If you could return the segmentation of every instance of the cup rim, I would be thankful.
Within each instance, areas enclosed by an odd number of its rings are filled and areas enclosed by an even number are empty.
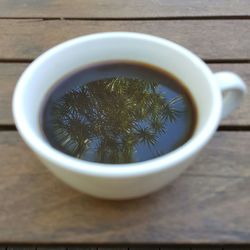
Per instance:
[[[62,43],[46,51],[30,64],[21,76],[17,83],[14,93],[12,105],[14,120],[18,130],[23,139],[38,156],[49,163],[54,165],[58,168],[62,168],[76,173],[100,177],[119,178],[131,177],[155,173],[165,169],[174,167],[199,152],[212,136],[216,129],[220,119],[221,113],[222,101],[219,89],[216,85],[213,74],[206,64],[197,56],[185,48],[177,44],[166,39],[146,34],[130,32],[104,32],[78,37]],[[111,164],[92,162],[72,157],[61,152],[52,147],[49,143],[39,137],[35,131],[33,131],[27,120],[24,112],[21,107],[23,93],[25,93],[25,82],[29,81],[33,71],[52,55],[59,52],[66,47],[70,47],[77,44],[97,39],[108,38],[115,38],[113,37],[128,38],[135,38],[147,40],[176,49],[189,59],[194,64],[200,69],[207,79],[211,86],[213,100],[210,114],[206,123],[201,129],[185,143],[176,149],[168,153],[158,157],[144,161],[124,164]]]

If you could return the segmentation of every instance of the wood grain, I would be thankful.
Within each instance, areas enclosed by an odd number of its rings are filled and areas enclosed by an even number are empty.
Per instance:
[[[0,63],[0,89],[1,87],[0,96],[0,125],[14,125],[11,110],[11,103],[13,91],[17,81],[21,74],[28,65],[29,64],[15,63]],[[232,115],[227,119],[222,122],[223,125],[250,125],[250,112],[249,114],[250,106],[250,100],[247,96],[238,110]],[[209,64],[213,71],[215,72],[223,70],[229,70],[234,72],[240,75],[247,84],[250,89],[250,64]]]
[[[110,0],[106,1],[94,0],[74,0],[70,1],[64,0],[44,0],[40,1],[26,0],[0,0],[0,17],[63,17],[86,18],[129,18],[162,17],[175,17],[212,16],[229,16],[233,15],[246,16],[250,16],[249,8],[249,4],[248,0],[222,0],[218,1],[214,0],[187,0],[183,1],[179,0],[146,0],[127,0],[125,5],[123,0]]]
[[[75,191],[68,187],[52,176],[23,143],[16,132],[0,132],[0,139],[0,193],[0,243],[37,243],[85,244],[124,243],[149,243],[153,244],[178,243],[250,243],[250,198],[249,194],[250,184],[249,152],[250,142],[250,132],[218,132],[193,165],[180,177],[169,186],[158,192],[148,197],[130,201],[116,202],[95,199]]]
[[[92,21],[46,20],[41,20],[0,20],[0,60],[28,59],[33,59],[49,48],[64,41],[75,37],[92,33],[110,31],[132,31],[152,34],[158,36],[163,37],[176,42],[190,49],[204,59],[214,60],[241,59],[246,60],[250,60],[250,35],[249,30],[250,24],[250,20],[192,20],[182,21],[178,20],[172,21]]]

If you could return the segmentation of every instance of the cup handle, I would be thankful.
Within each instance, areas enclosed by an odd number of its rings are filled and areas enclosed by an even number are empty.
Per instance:
[[[227,71],[223,72],[219,72],[214,74],[215,77],[219,87],[220,88],[223,100],[223,104],[221,118],[223,119],[225,118],[237,108],[242,100],[247,91],[246,85],[241,78],[237,75],[231,72],[225,72]]]

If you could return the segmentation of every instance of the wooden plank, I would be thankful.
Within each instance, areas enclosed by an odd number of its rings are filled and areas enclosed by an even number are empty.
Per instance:
[[[0,20],[0,58],[5,60],[18,58],[19,59],[33,59],[49,48],[64,41],[75,37],[92,33],[110,31],[130,31],[147,33],[166,38],[176,42],[190,49],[204,59],[241,59],[246,60],[250,59],[250,34],[249,32],[250,20],[194,20],[182,21],[178,20],[170,21],[92,21],[49,20]]]
[[[249,194],[250,184],[249,152],[250,142],[250,132],[218,132],[211,142],[187,171],[169,186],[158,192],[147,197],[135,200],[119,202],[95,199],[75,191],[65,185],[50,174],[23,143],[16,132],[0,132],[0,139],[0,190],[1,194],[0,199],[0,242],[19,243],[43,243],[50,244],[54,243],[67,244],[121,244],[138,243],[142,244],[207,243],[250,243],[250,198]]]
[[[0,63],[0,90],[1,88],[0,95],[0,124],[2,125],[13,124],[13,120],[12,116],[11,105],[14,88],[19,77],[24,70],[27,66],[27,64],[8,64]]]
[[[63,17],[86,18],[129,18],[162,17],[178,17],[209,16],[227,16],[234,15],[250,16],[248,0],[222,0],[218,1],[214,0],[187,0],[183,1],[179,0],[147,0],[146,2],[143,0],[127,0],[125,5],[123,0],[110,0],[106,1],[92,0],[74,0],[70,1],[64,0],[48,0],[38,1],[24,0],[20,1],[16,0],[0,0],[0,17]]]
[[[1,87],[0,96],[0,125],[13,125],[13,122],[11,110],[11,101],[14,88],[19,77],[24,70],[29,64],[15,63],[0,63],[0,89]],[[249,114],[250,106],[250,98],[246,97],[239,109],[232,115],[221,123],[224,125],[250,125],[250,112]],[[213,71],[215,72],[223,70],[229,70],[239,74],[244,79],[250,89],[250,64],[209,64]]]

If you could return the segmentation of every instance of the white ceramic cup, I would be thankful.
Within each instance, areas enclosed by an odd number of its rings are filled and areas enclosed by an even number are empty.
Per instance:
[[[121,32],[111,32],[90,35],[77,38],[63,43],[49,50],[37,58],[25,71],[19,80],[15,90],[13,101],[13,112],[16,125],[23,139],[47,167],[58,177],[71,186],[83,192],[97,197],[111,199],[125,199],[143,196],[159,189],[175,179],[192,162],[199,152],[207,143],[215,131],[221,119],[231,113],[239,104],[246,91],[246,86],[238,76],[229,72],[221,72],[213,74],[206,64],[190,51],[174,43],[164,39],[144,34]],[[91,64],[115,60],[138,61],[154,65],[167,71],[176,76],[185,84],[192,94],[198,109],[198,123],[193,136],[184,144],[175,150],[163,156],[142,162],[125,164],[102,164],[77,159],[67,155],[53,148],[44,137],[39,123],[41,108],[45,97],[52,85],[65,75],[75,70]]]

